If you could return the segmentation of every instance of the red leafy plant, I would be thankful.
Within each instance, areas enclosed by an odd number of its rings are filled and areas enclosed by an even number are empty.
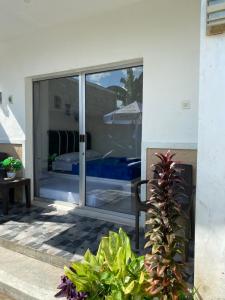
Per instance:
[[[182,262],[182,255],[184,251],[184,245],[185,241],[180,231],[181,227],[178,223],[178,217],[182,215],[181,207],[176,199],[184,194],[184,183],[176,168],[176,164],[173,160],[174,155],[169,151],[165,154],[156,154],[160,161],[153,166],[154,178],[149,182],[150,186],[150,198],[148,202],[149,207],[148,212],[148,217],[146,222],[148,230],[146,233],[147,242],[145,247],[150,249],[145,257],[145,266],[149,276],[148,282],[146,288],[147,293],[151,296],[161,300],[169,300],[192,299],[191,295],[183,278],[184,266]]]

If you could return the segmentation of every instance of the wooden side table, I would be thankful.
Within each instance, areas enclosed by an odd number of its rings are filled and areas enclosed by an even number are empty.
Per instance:
[[[29,208],[31,207],[31,200],[30,183],[30,179],[26,178],[17,178],[13,180],[0,180],[0,190],[2,194],[3,200],[2,198],[3,204],[3,214],[7,215],[8,213],[9,203],[10,199],[14,200],[14,192],[15,188],[22,186],[26,187],[25,188],[26,203],[26,207]]]

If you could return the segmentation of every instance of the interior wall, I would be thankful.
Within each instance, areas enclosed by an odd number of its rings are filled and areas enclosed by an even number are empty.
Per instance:
[[[54,130],[79,130],[79,120],[78,116],[75,120],[75,112],[77,117],[79,113],[79,85],[78,78],[75,79],[71,78],[60,78],[58,79],[48,80],[49,88],[49,93],[48,97],[49,105],[49,128],[47,129]],[[59,97],[61,101],[60,108],[56,109],[54,101],[55,101],[55,97]],[[67,114],[66,112],[66,105],[71,106]]]
[[[196,228],[196,247],[195,251],[196,255],[195,264],[195,284],[203,300],[220,299],[224,299],[225,291],[225,236],[224,232],[225,226],[225,173],[224,160],[225,138],[224,140],[225,124],[224,120],[225,112],[225,86],[224,82],[225,78],[225,34],[212,36],[206,36],[206,0],[202,0],[201,37],[201,45],[200,82],[199,116],[198,149],[198,163],[197,186]]]

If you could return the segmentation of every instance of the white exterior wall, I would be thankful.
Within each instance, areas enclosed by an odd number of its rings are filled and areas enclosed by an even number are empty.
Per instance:
[[[202,7],[201,41],[200,86],[199,116],[198,161],[197,196],[196,221],[195,278],[195,284],[204,300],[209,300],[225,299],[225,165],[224,161],[225,145],[225,34],[213,36],[206,36],[206,0],[202,0]]]
[[[96,17],[87,19],[79,23],[73,23],[58,27],[42,30],[29,36],[19,38],[1,45],[0,54],[0,89],[3,94],[3,104],[0,108],[0,140],[27,139],[26,156],[26,163],[30,165],[32,156],[31,147],[32,121],[31,98],[31,82],[26,80],[26,98],[25,94],[25,78],[38,75],[85,68],[129,60],[143,58],[144,68],[143,113],[143,153],[145,158],[145,146],[160,144],[167,146],[178,143],[187,144],[187,148],[196,147],[197,139],[198,89],[199,33],[200,9],[198,0],[159,0],[155,1],[143,0],[124,9]],[[186,100],[191,101],[191,109],[187,110],[182,109],[181,103]],[[7,101],[8,95],[13,95],[14,103],[9,105]]]

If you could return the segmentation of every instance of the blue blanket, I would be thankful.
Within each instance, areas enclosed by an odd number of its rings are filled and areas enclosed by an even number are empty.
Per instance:
[[[125,180],[129,181],[141,177],[141,161],[139,158],[131,159],[124,157],[107,157],[109,158],[104,158],[92,160],[86,162],[86,175],[88,176],[104,178],[112,179]],[[75,176],[79,174],[79,164],[72,164],[72,172]]]

